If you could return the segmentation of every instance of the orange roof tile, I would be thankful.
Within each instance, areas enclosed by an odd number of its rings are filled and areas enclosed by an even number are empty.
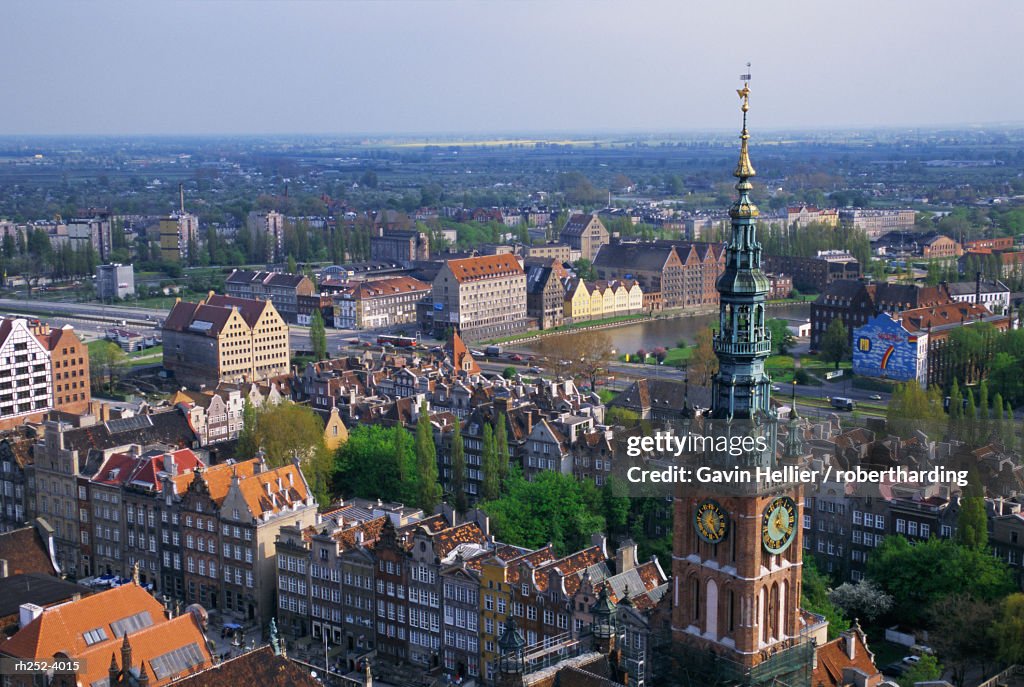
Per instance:
[[[481,256],[454,260],[449,260],[447,263],[455,278],[459,282],[493,278],[501,276],[518,275],[525,275],[517,258],[510,254]]]
[[[869,677],[877,675],[879,671],[874,664],[873,657],[870,653],[861,632],[855,630],[817,647],[817,667],[813,670],[811,684],[826,687],[846,687],[847,683],[843,681],[843,674],[844,668],[854,668],[864,673]],[[847,654],[847,641],[854,641],[854,658],[850,659]]]
[[[184,492],[199,474],[207,484],[212,501],[220,503],[228,493],[233,477],[237,476],[239,488],[253,516],[257,518],[267,512],[276,513],[294,504],[304,502],[310,495],[299,468],[291,463],[257,472],[258,458],[236,463],[225,463],[174,477],[175,488],[179,493]]]
[[[132,667],[146,671],[150,687],[159,687],[179,678],[211,667],[213,662],[206,640],[192,613],[188,612],[177,617],[128,634],[128,641],[132,651]],[[85,669],[78,674],[78,684],[90,685],[109,676],[110,654],[115,655],[120,667],[121,655],[119,650],[121,639],[92,646],[76,658],[83,660]],[[197,655],[201,662],[175,673],[167,674],[161,669],[154,670],[152,661],[170,652],[194,644],[198,650]]]
[[[76,600],[46,608],[37,618],[27,624],[5,643],[0,644],[0,653],[25,658],[50,658],[60,651],[75,658],[92,647],[103,645],[109,651],[120,642],[110,624],[140,613],[149,613],[150,624],[160,622],[164,612],[163,605],[142,588],[134,584],[128,584]],[[91,645],[86,641],[85,632],[102,629],[107,638]]]

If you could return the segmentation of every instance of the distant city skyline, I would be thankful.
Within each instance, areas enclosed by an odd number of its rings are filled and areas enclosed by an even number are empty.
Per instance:
[[[1008,1],[954,2],[754,3],[602,2],[240,2],[12,2],[5,5],[6,39],[5,106],[0,112],[0,135],[138,135],[327,134],[466,135],[559,132],[675,132],[734,129],[739,103],[731,91],[749,60],[752,64],[751,126],[756,130],[932,127],[1020,123],[1024,95],[1014,86],[1018,27],[1024,24],[1024,5]]]

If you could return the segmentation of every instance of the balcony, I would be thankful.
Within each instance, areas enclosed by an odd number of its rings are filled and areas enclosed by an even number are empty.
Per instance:
[[[772,346],[770,338],[764,340],[752,342],[733,342],[717,335],[714,340],[714,348],[716,353],[720,353],[732,355],[770,355]]]

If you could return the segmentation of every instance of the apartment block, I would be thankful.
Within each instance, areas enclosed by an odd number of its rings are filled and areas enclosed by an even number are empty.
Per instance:
[[[353,283],[350,287],[343,290],[334,296],[333,325],[338,328],[347,329],[375,329],[395,325],[415,323],[417,318],[417,304],[429,297],[432,292],[432,285],[410,277],[400,276]]]
[[[874,210],[853,208],[839,210],[839,221],[844,225],[865,232],[869,239],[874,240],[889,231],[913,229],[917,215],[912,209],[886,210]]]
[[[198,216],[184,212],[177,212],[169,216],[161,219],[159,223],[159,245],[161,257],[165,262],[186,262],[192,258],[190,251],[198,245]]]
[[[225,280],[225,291],[227,296],[242,299],[271,301],[279,314],[287,323],[297,323],[299,310],[298,301],[299,296],[313,296],[316,290],[315,286],[309,278],[301,274],[241,270],[235,269]]]
[[[252,300],[211,294],[207,299],[198,303],[177,302],[163,324],[163,364],[182,384],[215,386],[221,382],[236,383],[261,381],[289,372],[289,332],[287,324],[270,301]]]
[[[464,339],[479,339],[516,333],[525,330],[527,325],[526,276],[517,258],[510,254],[447,260],[432,283],[432,310],[428,311],[430,319],[428,325],[438,335],[442,335],[450,328],[456,329]]]
[[[284,250],[285,216],[274,210],[264,212],[254,211],[250,212],[247,218],[247,229],[257,243],[265,246],[267,263],[279,263],[285,260]]]
[[[559,236],[561,243],[568,245],[572,253],[593,262],[601,247],[608,244],[610,239],[609,233],[599,218],[596,214],[574,214],[568,219]]]

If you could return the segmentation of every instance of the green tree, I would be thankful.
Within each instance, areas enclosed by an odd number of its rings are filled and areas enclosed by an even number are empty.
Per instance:
[[[123,350],[118,345],[108,341],[102,341],[89,346],[90,374],[93,387],[99,391],[111,391],[123,372],[127,357]]]
[[[287,270],[289,274],[295,274],[297,271],[297,264],[295,258],[289,254],[287,258]]]
[[[934,604],[930,611],[929,634],[929,643],[943,659],[955,685],[963,687],[967,674],[978,668],[984,676],[989,668],[997,659],[998,653],[997,641],[993,641],[993,631],[999,615],[999,601],[974,598],[971,593],[955,593]],[[975,628],[975,631],[965,632],[964,628]]]
[[[243,402],[242,427],[239,434],[237,448],[238,454],[244,456],[252,456],[260,449],[256,437],[256,427],[257,409],[247,396]]]
[[[622,532],[626,530],[630,508],[630,501],[627,494],[626,484],[614,476],[609,476],[601,489],[602,513],[610,533]]]
[[[849,621],[829,598],[829,579],[818,570],[812,558],[804,559],[801,595],[801,607],[807,610],[825,617],[828,622],[828,633],[829,639],[834,639],[842,632],[849,628]]]
[[[451,445],[451,457],[452,471],[451,488],[455,509],[459,512],[465,512],[468,507],[468,499],[465,489],[465,477],[466,465],[465,454],[460,422],[456,420],[454,424]]]
[[[601,494],[591,482],[579,482],[573,476],[554,471],[541,471],[532,482],[526,480],[515,470],[508,482],[508,493],[497,500],[485,502],[481,507],[488,515],[495,534],[503,541],[513,541],[522,546],[537,548],[551,542],[557,552],[564,554],[578,550],[590,544],[592,533],[605,531],[605,520],[600,514]]]
[[[588,281],[596,279],[596,274],[592,262],[586,258],[581,258],[573,263],[573,267],[578,277],[583,280]]]
[[[328,347],[326,333],[323,319],[319,309],[315,309],[312,315],[309,333],[314,356],[318,361],[327,359],[327,351]]]
[[[499,481],[499,489],[505,482],[508,477],[510,468],[510,458],[506,425],[506,417],[503,413],[499,413],[496,423],[496,427],[493,439],[494,443],[495,461],[497,469]]]
[[[1024,594],[1019,593],[1008,595],[1002,602],[998,619],[993,628],[993,633],[996,641],[999,659],[1007,664],[1024,664]]]
[[[719,362],[715,353],[713,343],[713,333],[710,327],[706,327],[698,332],[694,349],[689,362],[688,369],[696,376],[691,380],[700,386],[705,387],[709,386],[714,375],[718,372]]]
[[[943,408],[943,399],[938,387],[933,386],[926,392],[915,380],[898,385],[887,408],[887,421],[892,430],[900,436],[908,436],[912,431],[920,429],[930,434],[937,433],[947,424],[946,414]]]
[[[768,321],[767,326],[770,333],[774,352],[783,355],[787,355],[790,349],[796,344],[796,340],[790,331],[786,320],[774,318]]]
[[[919,661],[908,669],[898,680],[898,684],[902,687],[912,687],[919,682],[926,682],[938,680],[943,675],[943,669],[934,656],[925,654],[921,656]]]
[[[987,514],[984,497],[984,491],[979,482],[976,474],[972,473],[968,485],[963,494],[957,521],[957,541],[961,546],[978,551],[986,551],[988,547],[988,527]]]
[[[409,504],[417,503],[421,495],[421,486],[418,462],[414,442],[410,433],[402,427],[396,427],[393,433],[393,457],[392,461],[399,479],[400,502]]]
[[[428,513],[433,512],[440,499],[440,486],[438,482],[438,470],[435,446],[427,402],[424,400],[421,405],[417,423],[415,449],[418,469],[419,487],[420,491],[418,505]]]
[[[498,461],[493,432],[490,423],[485,423],[483,430],[481,465],[483,476],[481,497],[487,502],[499,498],[501,474],[497,461]]]
[[[640,421],[640,415],[635,411],[617,406],[614,406],[607,409],[605,417],[606,424],[615,425],[631,428],[636,426]]]
[[[840,362],[848,358],[850,354],[850,343],[849,332],[841,320],[837,318],[832,320],[823,335],[820,345],[821,356],[824,361],[833,363],[838,371]]]
[[[894,598],[892,616],[909,625],[923,625],[937,603],[966,589],[978,600],[990,602],[1001,598],[1015,588],[1012,577],[1005,563],[986,552],[962,546],[953,541],[935,538],[913,544],[901,536],[886,537],[881,545],[874,549],[868,560],[867,575]]]
[[[332,477],[333,465],[330,452],[324,442],[324,425],[319,416],[309,407],[286,401],[276,405],[266,405],[255,412],[252,434],[246,436],[246,446],[254,445],[265,452],[269,463],[273,466],[283,465],[295,458],[299,459],[302,471],[319,501],[326,504],[330,502],[330,484]]]
[[[347,496],[413,503],[416,499],[406,500],[407,485],[395,476],[410,470],[397,462],[399,454],[408,455],[408,448],[396,450],[396,441],[408,444],[408,431],[403,427],[386,428],[380,425],[357,424],[350,430],[348,441],[339,448],[335,459],[334,492]],[[413,476],[417,476],[414,465]]]
[[[515,378],[518,373],[517,369],[512,366],[507,366],[502,372],[502,377],[510,380]]]

